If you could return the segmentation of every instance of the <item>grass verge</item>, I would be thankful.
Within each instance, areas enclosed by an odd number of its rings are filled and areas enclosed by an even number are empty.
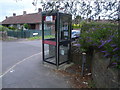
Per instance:
[[[38,40],[42,39],[42,36],[36,36],[28,38],[28,40]],[[55,38],[55,36],[53,35],[47,35],[43,37],[46,39],[49,38]]]

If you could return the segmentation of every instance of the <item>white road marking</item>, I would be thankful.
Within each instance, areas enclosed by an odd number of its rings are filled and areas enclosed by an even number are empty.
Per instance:
[[[0,74],[0,78],[1,78],[10,71],[12,71],[13,68],[25,61],[28,60],[33,57],[42,53],[41,51],[40,53],[34,54],[18,62],[6,71],[1,75]]]
[[[13,70],[10,71],[11,73],[15,71],[16,70],[11,69]]]

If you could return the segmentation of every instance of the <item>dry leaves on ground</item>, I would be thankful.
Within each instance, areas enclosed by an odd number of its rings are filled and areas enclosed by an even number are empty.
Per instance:
[[[62,77],[67,77],[68,79],[67,83],[69,83],[72,87],[73,88],[91,88],[91,86],[89,86],[89,81],[93,80],[92,79],[91,77],[91,73],[87,71],[87,68],[85,71],[84,77],[81,76],[81,67],[78,65],[73,65],[69,67],[64,70],[53,70],[58,74],[64,76]]]

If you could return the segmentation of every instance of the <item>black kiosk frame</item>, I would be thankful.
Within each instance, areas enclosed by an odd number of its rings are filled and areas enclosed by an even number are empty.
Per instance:
[[[70,14],[63,13],[56,11],[46,11],[42,12],[42,53],[43,63],[46,62],[57,66],[58,69],[59,65],[63,64],[70,61],[70,57],[71,41],[71,37],[72,15]],[[51,37],[47,37],[46,39],[46,30],[45,28],[47,24],[49,28],[50,26],[51,28],[51,35],[48,36],[53,36]]]

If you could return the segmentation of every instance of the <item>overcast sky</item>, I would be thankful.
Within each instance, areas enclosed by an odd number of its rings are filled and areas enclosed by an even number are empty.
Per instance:
[[[16,15],[22,15],[24,10],[25,11],[28,13],[26,14],[30,13],[33,13],[38,12],[38,11],[35,6],[32,5],[32,2],[35,0],[17,0],[17,3],[16,0],[0,0],[0,22],[4,20],[6,16],[9,17],[9,16],[13,16],[13,13],[16,13]],[[41,7],[40,4],[38,4],[37,6],[37,8],[40,8]],[[39,1],[37,2],[40,3],[40,1],[42,1],[42,0],[37,0]],[[49,1],[51,0],[44,0],[43,1]],[[107,0],[110,1],[112,0]],[[116,0],[118,1],[120,0]]]
[[[27,15],[29,13],[34,13],[38,11],[35,6],[32,5],[33,0],[18,0],[16,3],[16,0],[0,0],[0,22],[4,20],[7,15],[8,17],[13,15],[13,13],[16,13],[16,15],[22,15],[23,13],[23,11],[27,11]],[[37,8],[39,7],[38,5]]]

